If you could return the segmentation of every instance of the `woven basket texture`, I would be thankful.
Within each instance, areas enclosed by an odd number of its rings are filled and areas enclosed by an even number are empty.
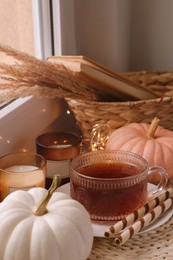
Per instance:
[[[67,99],[68,104],[73,112],[76,119],[79,127],[82,132],[84,141],[87,143],[90,139],[90,134],[92,129],[95,124],[100,124],[105,123],[109,125],[112,130],[126,125],[130,123],[135,122],[139,123],[142,122],[151,123],[152,119],[156,116],[160,119],[160,125],[170,130],[173,130],[173,72],[151,72],[142,71],[138,72],[124,73],[125,76],[141,85],[149,88],[162,97],[160,98],[149,100],[132,101],[122,102],[105,102],[87,101],[79,100]]]
[[[88,260],[115,260],[113,259],[120,260],[133,260],[137,259],[146,260],[152,259],[153,260],[173,260],[173,217],[168,222],[156,229],[149,232],[138,234],[134,236],[130,239],[123,245],[119,247],[114,244],[114,239],[96,238],[94,239],[93,248],[89,257]]]

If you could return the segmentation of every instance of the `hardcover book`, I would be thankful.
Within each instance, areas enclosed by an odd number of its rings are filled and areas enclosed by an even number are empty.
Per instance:
[[[130,80],[126,77],[119,73],[108,68],[84,56],[50,56],[47,60],[54,63],[63,64],[67,68],[82,75],[84,78],[88,79],[89,84],[90,88],[93,88],[102,101],[122,101],[143,100],[154,99],[159,97],[155,93],[147,88],[140,85]]]

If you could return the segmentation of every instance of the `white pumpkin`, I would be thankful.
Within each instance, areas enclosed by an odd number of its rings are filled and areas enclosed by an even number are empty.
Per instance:
[[[0,260],[81,260],[85,260],[89,255],[92,248],[93,238],[93,231],[89,215],[82,205],[65,194],[60,192],[55,192],[49,196],[48,201],[41,207],[45,209],[45,205],[47,206],[46,211],[41,211],[38,213],[41,208],[40,205],[34,212],[33,210],[38,203],[45,197],[47,196],[47,190],[43,188],[34,188],[28,191],[23,191],[21,190],[11,193],[0,205]]]

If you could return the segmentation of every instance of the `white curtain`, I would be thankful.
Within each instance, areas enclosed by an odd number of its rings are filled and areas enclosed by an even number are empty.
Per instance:
[[[106,0],[53,0],[53,11],[55,39],[55,55],[63,54],[64,55],[85,55],[113,69],[120,71],[151,70],[171,70],[173,67],[173,56],[172,52],[173,40],[173,31],[172,27],[173,21],[173,17],[172,13],[173,7],[173,0],[167,0]]]

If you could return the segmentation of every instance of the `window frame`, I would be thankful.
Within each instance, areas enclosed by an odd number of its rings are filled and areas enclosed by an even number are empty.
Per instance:
[[[33,24],[34,38],[35,56],[40,59],[45,59],[49,56],[53,54],[52,36],[51,21],[51,0],[32,0],[32,10]],[[0,109],[0,119],[5,116],[14,112],[15,109],[19,107],[23,108],[21,106],[33,98],[31,96],[23,99],[20,98],[15,100],[4,106]]]
[[[15,143],[21,143],[22,138],[20,129],[22,124],[25,122],[28,115],[28,113],[33,113],[33,120],[30,121],[30,128],[33,129],[36,119],[34,113],[37,109],[41,109],[42,106],[41,103],[36,101],[34,97],[31,96],[23,98],[19,98],[2,107],[0,110],[0,142],[1,148],[0,155],[7,153],[12,152],[17,149],[16,145],[13,146],[8,139],[8,136],[12,136],[10,132],[15,128],[15,135],[13,135],[13,139],[15,139]],[[52,0],[32,0],[32,8],[33,22],[34,38],[35,56],[40,59],[45,59],[53,54],[52,36],[51,12],[51,8]],[[48,111],[49,111],[48,115],[44,118],[46,124],[41,124],[38,129],[37,134],[43,130],[42,128],[46,127],[48,130],[50,126],[55,119],[55,113],[50,114],[51,109],[57,112],[57,117],[59,116],[57,111],[60,111],[60,103],[58,99],[56,105],[56,98],[52,103],[52,100],[43,100],[43,106],[46,105]],[[17,127],[14,119],[20,117],[20,122]],[[29,149],[30,150],[34,149],[34,142]],[[19,151],[26,148],[20,148]],[[39,118],[37,118],[38,122],[39,124]],[[18,132],[16,127],[20,130]],[[8,126],[4,129],[4,126]]]
[[[52,0],[32,0],[33,23],[34,35],[35,55],[39,58],[44,60],[49,56],[53,54],[53,49],[52,28],[52,10],[51,12],[52,6]],[[59,0],[56,1],[59,2]]]

